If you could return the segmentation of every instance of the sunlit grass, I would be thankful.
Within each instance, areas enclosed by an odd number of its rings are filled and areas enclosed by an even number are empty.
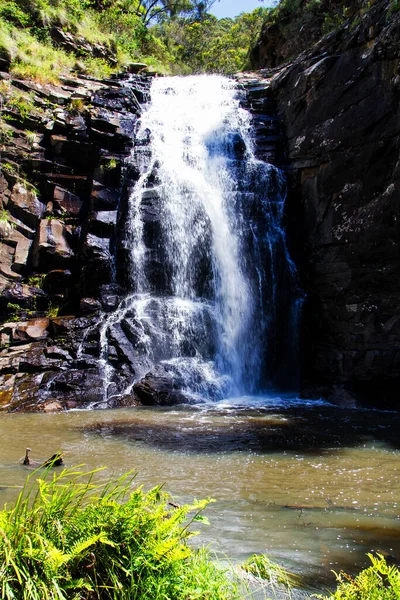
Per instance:
[[[74,57],[68,54],[64,51],[43,43],[39,41],[27,31],[14,29],[12,33],[13,35],[13,41],[17,49],[16,55],[11,65],[11,72],[13,76],[27,79],[31,79],[41,83],[58,83],[61,75],[70,71],[73,66],[75,61]]]

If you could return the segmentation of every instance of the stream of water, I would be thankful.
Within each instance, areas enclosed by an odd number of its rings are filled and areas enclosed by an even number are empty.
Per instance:
[[[400,413],[341,409],[322,402],[306,402],[286,397],[263,396],[238,398],[195,406],[183,406],[162,409],[150,408],[97,411],[79,411],[57,414],[2,414],[2,435],[0,439],[0,498],[2,503],[13,499],[17,491],[3,486],[22,484],[29,470],[20,464],[26,446],[32,447],[32,458],[46,459],[61,447],[67,467],[85,462],[88,468],[108,467],[103,477],[133,469],[138,469],[137,482],[148,488],[163,482],[179,503],[212,496],[216,501],[205,510],[212,526],[204,529],[198,541],[209,544],[221,555],[240,562],[254,552],[267,552],[272,558],[304,576],[305,583],[315,590],[335,583],[330,569],[354,571],[369,564],[365,554],[373,549],[400,558],[400,458],[398,434],[400,423]]]

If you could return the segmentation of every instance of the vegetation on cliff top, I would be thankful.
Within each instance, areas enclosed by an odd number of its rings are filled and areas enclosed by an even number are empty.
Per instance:
[[[143,61],[160,72],[169,73],[191,73],[208,72],[231,73],[248,68],[253,50],[253,64],[257,67],[257,44],[260,34],[270,47],[269,67],[274,65],[304,49],[329,31],[339,26],[348,18],[356,19],[371,5],[365,0],[282,0],[274,8],[261,6],[250,13],[243,13],[234,19],[229,18],[217,19],[208,10],[216,0],[0,0],[0,67],[7,66],[15,76],[46,82],[56,82],[61,74],[73,70],[97,76],[106,76],[133,61]]]
[[[103,77],[133,61],[142,61],[162,72],[182,73],[193,72],[232,72],[246,67],[250,47],[258,37],[267,9],[261,8],[233,19],[217,19],[206,11],[213,1],[185,0],[153,1],[143,0],[4,0],[0,0],[0,67],[10,69],[14,76],[33,79],[44,82],[56,82],[60,75],[71,70]]]

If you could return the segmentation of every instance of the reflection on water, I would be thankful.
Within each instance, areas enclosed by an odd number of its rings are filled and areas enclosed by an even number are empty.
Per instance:
[[[172,409],[135,409],[112,411],[79,411],[52,415],[28,414],[2,415],[0,482],[2,502],[10,501],[16,492],[3,486],[22,484],[28,471],[17,464],[27,446],[31,447],[33,458],[46,458],[62,447],[67,465],[84,463],[91,468],[105,465],[115,474],[138,468],[137,481],[148,487],[162,482],[179,502],[210,496],[217,501],[206,510],[213,526],[204,530],[202,542],[212,541],[217,550],[240,561],[253,552],[266,552],[286,566],[304,574],[309,581],[332,582],[331,569],[357,569],[367,565],[366,552],[376,549],[400,559],[400,521],[398,503],[400,499],[400,457],[398,436],[400,413],[339,409],[322,402],[308,402],[274,398],[246,398],[195,407],[176,407]]]

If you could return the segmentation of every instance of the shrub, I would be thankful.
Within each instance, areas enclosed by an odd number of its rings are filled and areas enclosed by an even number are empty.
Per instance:
[[[336,574],[338,585],[336,592],[328,597],[318,596],[314,596],[322,600],[400,600],[400,571],[396,565],[389,566],[382,555],[378,554],[376,556],[368,554],[372,564],[371,566],[362,571],[354,578],[343,572]]]
[[[195,502],[191,505],[177,506],[159,486],[146,493],[139,487],[133,488],[133,474],[128,474],[117,480],[103,484],[94,482],[97,471],[86,473],[76,469],[65,469],[51,478],[47,469],[41,477],[38,470],[30,476],[12,508],[6,508],[0,512],[0,592],[2,598],[20,600],[68,599],[159,600],[223,600],[238,598],[237,588],[224,572],[210,561],[205,550],[192,550],[186,542],[194,534],[188,527],[199,518],[208,501]]]

